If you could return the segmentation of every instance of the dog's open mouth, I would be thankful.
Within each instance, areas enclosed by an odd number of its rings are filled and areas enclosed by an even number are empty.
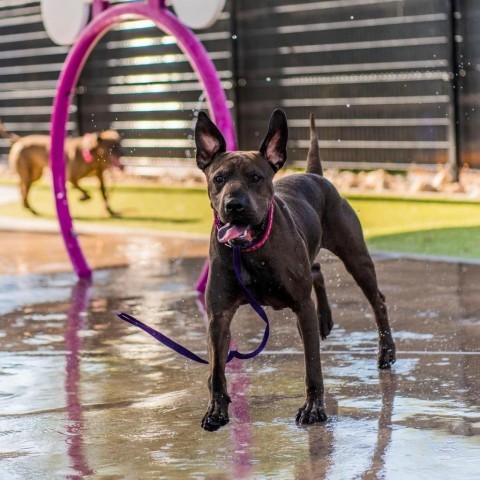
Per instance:
[[[236,243],[243,244],[247,244],[252,242],[254,238],[254,233],[251,226],[247,226],[239,225],[235,225],[228,223],[223,226],[219,228],[217,234],[217,238],[220,243],[226,243],[235,241]]]
[[[263,245],[269,236],[273,218],[273,201],[269,207],[263,219],[260,223],[255,225],[247,224],[239,224],[234,221],[223,224],[219,218],[218,214],[215,212],[214,216],[215,220],[215,225],[217,229],[217,238],[218,242],[230,246],[237,246],[251,250],[259,248]]]

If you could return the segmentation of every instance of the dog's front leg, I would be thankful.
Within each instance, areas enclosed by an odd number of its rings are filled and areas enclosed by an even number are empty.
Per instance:
[[[311,424],[325,421],[327,417],[325,412],[323,399],[324,395],[324,390],[320,356],[320,335],[315,306],[312,300],[308,299],[295,310],[297,317],[299,331],[303,341],[306,373],[306,399],[305,403],[298,411],[296,418],[296,422],[300,424]]]
[[[106,210],[112,217],[119,217],[122,216],[118,213],[112,210],[109,204],[107,195],[106,188],[103,176],[103,171],[98,171],[97,175],[99,182],[100,189]]]
[[[212,312],[209,316],[208,341],[210,372],[208,383],[210,394],[210,402],[206,413],[202,421],[202,426],[205,430],[214,431],[225,425],[229,422],[228,409],[228,405],[231,401],[227,391],[227,383],[225,373],[225,368],[231,339],[230,326],[236,307],[225,310],[220,313]]]
[[[81,192],[83,194],[82,195],[79,200],[81,201],[85,201],[91,199],[91,197],[87,191],[81,187],[80,186],[78,183],[78,179],[72,179],[70,180],[74,188],[75,188]]]

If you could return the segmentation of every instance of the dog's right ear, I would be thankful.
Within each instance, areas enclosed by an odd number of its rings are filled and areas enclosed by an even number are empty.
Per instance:
[[[204,171],[217,155],[226,152],[226,143],[224,137],[216,126],[204,112],[199,112],[198,118],[195,130],[196,156],[197,167]]]
[[[82,140],[82,149],[85,150],[92,150],[98,147],[99,143],[99,134],[96,132],[90,132],[92,133],[87,133],[83,135]]]

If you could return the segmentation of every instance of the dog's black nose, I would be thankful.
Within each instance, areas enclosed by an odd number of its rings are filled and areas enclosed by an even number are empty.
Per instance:
[[[230,198],[225,204],[225,208],[228,213],[238,213],[242,212],[245,208],[245,201],[239,198]]]

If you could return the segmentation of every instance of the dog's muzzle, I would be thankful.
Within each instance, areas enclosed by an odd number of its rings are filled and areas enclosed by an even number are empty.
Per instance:
[[[272,201],[266,213],[264,218],[260,224],[255,226],[247,225],[238,225],[231,222],[224,224],[220,221],[218,214],[214,210],[214,220],[217,231],[217,240],[221,243],[231,247],[235,245],[241,247],[242,251],[250,251],[261,247],[268,239],[271,229],[273,218],[274,202]]]

